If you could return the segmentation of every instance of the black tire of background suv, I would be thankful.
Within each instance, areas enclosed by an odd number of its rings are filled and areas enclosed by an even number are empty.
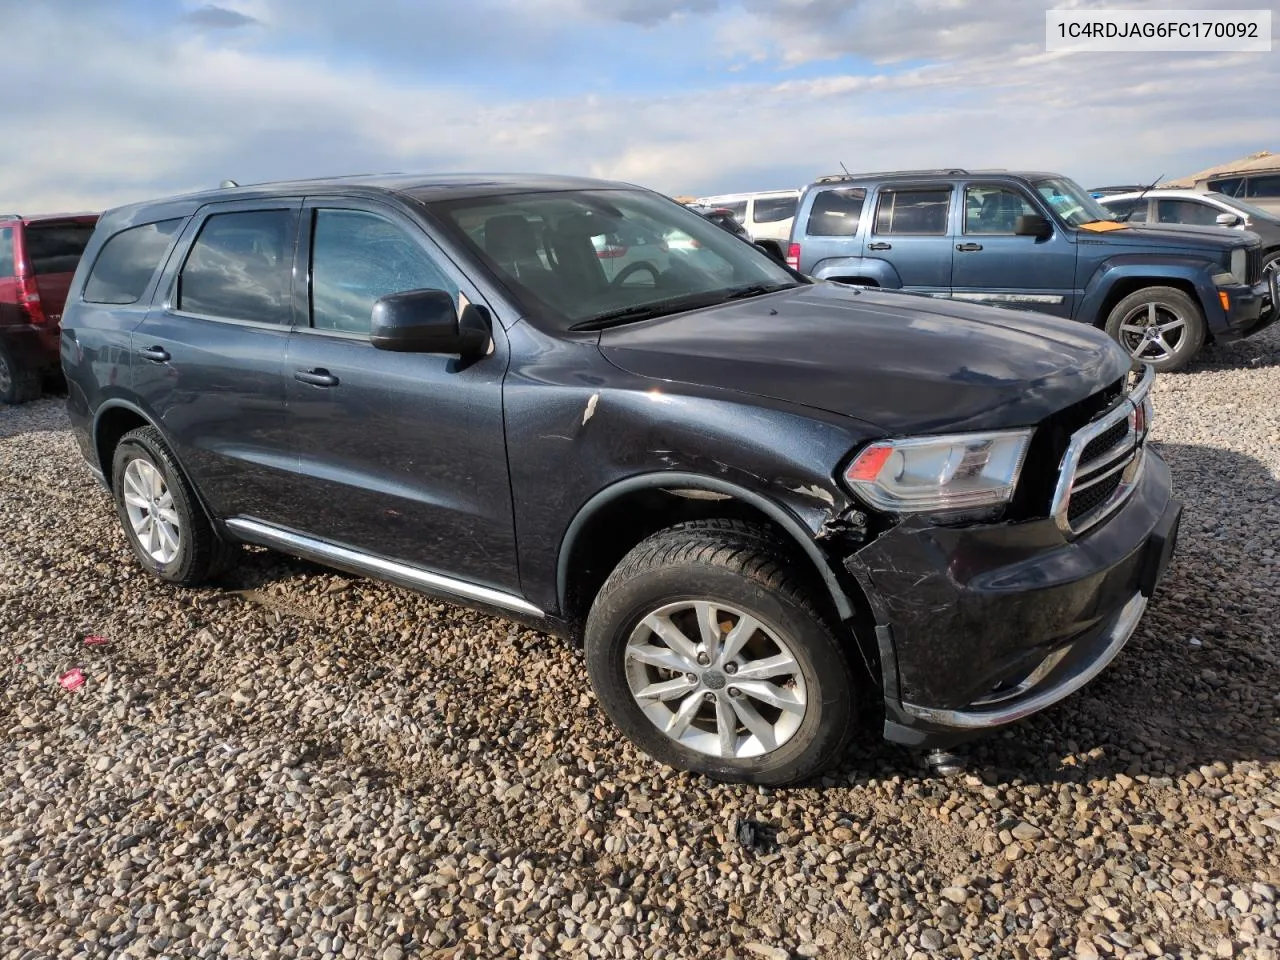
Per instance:
[[[593,689],[609,717],[631,741],[657,761],[719,780],[777,786],[805,781],[834,765],[842,756],[857,726],[856,680],[848,651],[833,633],[808,584],[796,573],[797,567],[767,528],[735,520],[708,520],[680,524],[656,533],[633,548],[610,574],[591,607],[585,633],[586,662]],[[639,709],[626,682],[624,651],[632,631],[642,617],[664,603],[703,598],[721,600],[781,629],[800,665],[809,695],[809,706],[801,726],[787,743],[763,757],[741,760],[716,758],[681,746],[660,732]]]
[[[130,546],[141,565],[155,576],[167,582],[185,586],[194,586],[205,582],[230,566],[236,554],[235,547],[223,541],[214,531],[185,476],[156,428],[147,425],[125,433],[115,449],[112,461],[112,489],[118,516]],[[163,565],[149,556],[139,543],[128,518],[123,496],[123,476],[129,461],[139,458],[146,459],[161,472],[172,495],[181,526],[180,549],[173,561]]]
[[[1183,338],[1168,360],[1147,364],[1134,359],[1133,368],[1139,369],[1144,365],[1152,366],[1157,372],[1170,372],[1182,369],[1199,353],[1206,336],[1206,326],[1203,313],[1199,305],[1183,291],[1173,287],[1163,286],[1153,286],[1143,288],[1127,296],[1117,303],[1108,316],[1105,325],[1106,333],[1123,346],[1119,328],[1125,314],[1137,306],[1154,300],[1174,309],[1186,324]]]
[[[0,341],[0,363],[8,369],[10,386],[7,391],[0,391],[0,403],[19,404],[38,399],[42,391],[42,380],[39,371],[22,368],[16,362],[11,351]]]

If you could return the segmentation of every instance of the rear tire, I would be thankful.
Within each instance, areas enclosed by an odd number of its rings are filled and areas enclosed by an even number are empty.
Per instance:
[[[1148,364],[1159,372],[1180,371],[1200,351],[1206,336],[1206,323],[1199,305],[1188,295],[1175,287],[1153,286],[1138,290],[1119,301],[1107,317],[1104,330],[1129,353],[1134,370]]]
[[[588,614],[585,637],[587,667],[596,696],[611,719],[641,750],[663,763],[720,780],[776,786],[808,780],[838,762],[857,726],[856,679],[849,657],[821,611],[815,593],[768,529],[739,521],[709,520],[681,524],[658,532],[632,549],[607,579]]]
[[[19,404],[38,399],[41,394],[42,381],[40,372],[24,368],[19,365],[6,345],[0,341],[0,403],[11,404]]]
[[[112,464],[112,490],[121,523],[133,552],[144,568],[163,581],[185,586],[199,585],[231,566],[236,549],[219,538],[198,502],[194,491],[156,428],[147,425],[126,433],[115,448]]]

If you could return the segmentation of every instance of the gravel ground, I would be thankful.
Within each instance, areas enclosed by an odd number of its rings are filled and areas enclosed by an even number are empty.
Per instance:
[[[1160,378],[1156,433],[1187,507],[1179,556],[1132,642],[1110,670],[1067,703],[966,751],[967,774],[933,777],[911,753],[869,742],[821,785],[777,791],[717,785],[659,768],[615,737],[593,700],[579,655],[545,636],[422,597],[258,551],[219,589],[179,590],[157,584],[132,563],[108,499],[80,464],[58,398],[0,412],[0,957],[195,956],[397,958],[416,956],[765,957],[1277,957],[1280,805],[1277,530],[1280,526],[1280,332],[1212,353],[1189,373]],[[57,679],[79,665],[86,683],[71,693]],[[743,821],[756,827],[749,846],[737,834]]]

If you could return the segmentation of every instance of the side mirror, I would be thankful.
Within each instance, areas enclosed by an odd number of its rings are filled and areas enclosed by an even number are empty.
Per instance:
[[[465,359],[483,355],[488,347],[490,332],[486,318],[478,307],[468,304],[459,315],[453,295],[441,290],[421,289],[387,295],[374,303],[371,319],[371,342],[376,348],[391,351],[457,355]]]
[[[1222,212],[1217,215],[1215,219],[1217,224],[1226,227],[1234,227],[1242,222],[1242,218],[1236,214],[1228,212]]]
[[[1014,233],[1018,236],[1029,236],[1041,239],[1049,238],[1052,234],[1052,225],[1047,218],[1038,214],[1026,214],[1017,216]]]

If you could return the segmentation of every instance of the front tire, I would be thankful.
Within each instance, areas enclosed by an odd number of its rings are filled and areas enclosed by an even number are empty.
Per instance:
[[[585,639],[587,668],[598,699],[612,720],[641,750],[665,764],[721,780],[776,786],[807,780],[833,765],[842,756],[856,724],[855,680],[850,661],[815,600],[815,594],[765,528],[734,520],[687,522],[656,533],[631,550],[607,579],[588,614]]]
[[[1160,372],[1181,370],[1198,353],[1206,338],[1206,323],[1200,307],[1189,295],[1174,287],[1154,286],[1138,290],[1119,301],[1109,314],[1105,324],[1106,332],[1126,349],[1136,370],[1145,364]]]
[[[130,431],[122,437],[113,454],[112,490],[120,520],[131,548],[139,561],[150,573],[167,582],[187,586],[203,583],[229,565],[234,551],[218,537],[199,505],[194,492],[157,429],[147,426]]]

